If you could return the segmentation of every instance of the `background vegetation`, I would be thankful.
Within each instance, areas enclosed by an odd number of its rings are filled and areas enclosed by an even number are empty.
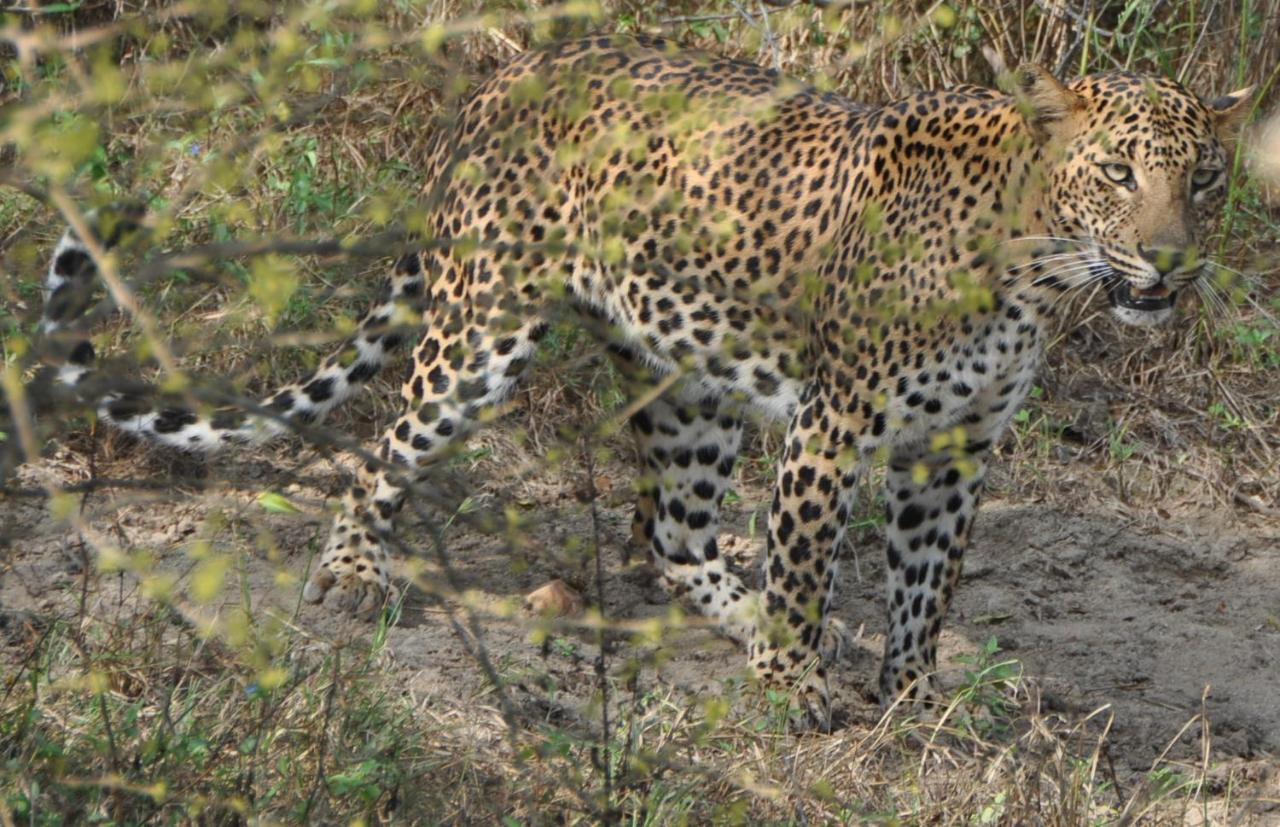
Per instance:
[[[126,547],[78,516],[95,492],[175,485],[204,498],[248,491],[268,514],[321,506],[288,496],[298,486],[336,489],[323,455],[256,478],[240,466],[195,469],[94,429],[86,411],[39,419],[44,461],[20,473],[16,432],[5,430],[2,498],[38,500],[80,533],[84,589],[105,571],[134,579],[147,599],[104,612],[76,596],[43,611],[0,606],[7,637],[0,700],[0,823],[341,821],[628,822],[1106,823],[1248,813],[1231,784],[1205,785],[1210,761],[1178,769],[1158,762],[1146,777],[1123,785],[1107,770],[1106,735],[1094,722],[1042,714],[1015,666],[993,647],[974,655],[953,715],[940,730],[892,720],[823,737],[786,734],[785,698],[743,711],[732,695],[694,700],[629,684],[622,661],[583,664],[599,695],[589,714],[568,721],[512,703],[499,686],[483,700],[485,725],[471,703],[421,705],[390,680],[382,626],[357,647],[318,643],[288,623],[241,611],[199,611],[242,586],[243,554],[257,554],[291,577],[270,529],[207,520],[179,571],[156,565],[155,549]],[[390,245],[321,255],[208,255],[212,245],[288,240],[354,242],[420,220],[421,154],[438,121],[471,85],[529,45],[580,32],[650,32],[775,67],[867,103],[962,82],[993,85],[1003,65],[1035,60],[1065,77],[1117,67],[1172,75],[1207,96],[1256,83],[1258,114],[1272,111],[1280,69],[1280,10],[1272,0],[1043,0],[763,4],[754,0],[673,3],[374,0],[291,2],[31,0],[0,13],[0,324],[8,399],[20,398],[34,373],[32,344],[43,271],[58,234],[92,207],[132,200],[147,205],[149,232],[120,262],[128,284],[186,377],[210,377],[248,397],[299,375],[349,328],[376,293]],[[1004,445],[994,491],[1089,506],[1104,499],[1147,504],[1211,497],[1222,507],[1277,518],[1280,332],[1276,322],[1280,184],[1248,173],[1254,161],[1242,151],[1217,247],[1232,305],[1191,309],[1192,322],[1152,336],[1091,322],[1099,306],[1078,306],[1065,322],[1045,376]],[[547,473],[586,475],[586,500],[609,499],[613,468],[629,457],[626,438],[605,435],[587,448],[562,436],[561,425],[600,421],[624,401],[618,382],[587,342],[565,327],[549,337],[538,375],[514,406],[513,425],[476,439],[461,464],[533,462]],[[328,423],[365,436],[390,419],[397,395],[394,377]],[[100,349],[139,365],[158,351],[134,317],[120,315],[95,337]],[[1096,483],[1063,491],[1057,478],[1064,449],[1102,462]],[[771,432],[754,433],[741,487],[769,477]],[[70,483],[54,472],[68,448],[100,463]],[[0,522],[0,555],[20,547],[29,526]],[[159,251],[187,253],[178,266],[133,267]],[[477,630],[463,610],[452,616],[464,638]],[[451,520],[480,512],[459,499]]]

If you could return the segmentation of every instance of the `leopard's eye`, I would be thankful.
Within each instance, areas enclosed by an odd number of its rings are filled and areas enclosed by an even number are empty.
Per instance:
[[[1191,177],[1192,186],[1196,189],[1204,189],[1216,182],[1221,172],[1220,169],[1209,167],[1202,167],[1194,171]]]
[[[1130,189],[1136,189],[1136,182],[1132,169],[1129,165],[1121,163],[1101,163],[1103,173],[1112,182],[1126,187]]]

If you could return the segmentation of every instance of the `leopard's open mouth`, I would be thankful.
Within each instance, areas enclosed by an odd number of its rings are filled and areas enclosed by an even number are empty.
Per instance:
[[[1147,289],[1134,289],[1129,282],[1122,280],[1110,289],[1108,295],[1113,306],[1141,312],[1156,312],[1172,308],[1176,299],[1176,293],[1163,284]]]

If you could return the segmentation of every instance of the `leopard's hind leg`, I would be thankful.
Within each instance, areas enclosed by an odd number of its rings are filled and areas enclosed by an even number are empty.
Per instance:
[[[652,560],[666,589],[687,599],[702,614],[716,621],[725,634],[741,643],[749,640],[753,626],[754,596],[737,575],[728,570],[718,547],[720,508],[731,483],[731,476],[742,436],[742,416],[713,397],[677,394],[659,397],[634,415],[632,425],[639,443],[642,466],[636,521],[639,533],[649,542]]]
[[[501,308],[487,291],[454,296],[447,285],[471,282],[453,271],[440,280],[435,301],[425,314],[426,333],[414,352],[414,373],[402,390],[403,414],[386,430],[374,449],[376,459],[364,462],[343,499],[319,563],[304,589],[305,600],[368,618],[398,593],[393,586],[386,540],[413,481],[421,479],[429,467],[446,453],[488,411],[508,398],[527,369],[539,338],[546,329],[535,300],[536,290],[533,286],[501,292]],[[489,267],[482,256],[473,256],[461,269],[473,273]]]

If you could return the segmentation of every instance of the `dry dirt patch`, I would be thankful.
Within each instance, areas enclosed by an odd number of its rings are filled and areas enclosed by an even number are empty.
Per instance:
[[[1211,724],[1211,760],[1216,764],[1256,763],[1264,780],[1280,747],[1280,525],[1266,517],[1211,511],[1169,513],[1112,510],[1087,512],[1050,502],[1020,502],[1005,496],[985,503],[941,650],[948,683],[960,682],[964,657],[995,636],[1006,654],[1019,660],[1044,709],[1080,717],[1107,704],[1114,716],[1109,747],[1120,780],[1137,778],[1172,743],[1170,758],[1200,760],[1200,726],[1184,727],[1203,707]],[[482,644],[516,702],[545,705],[550,686],[558,716],[585,710],[597,684],[593,635],[564,633],[539,646],[530,641],[530,619],[518,609],[523,595],[557,575],[591,583],[591,575],[545,553],[599,534],[602,545],[606,616],[627,622],[667,618],[671,607],[642,571],[620,563],[631,520],[623,490],[592,508],[574,498],[572,474],[535,476],[517,483],[483,465],[459,475],[473,491],[478,513],[515,501],[530,515],[527,555],[511,555],[507,541],[455,520],[440,535],[467,603],[478,612]],[[314,550],[320,515],[264,515],[253,492],[273,485],[274,462],[254,461],[231,466],[254,483],[240,490],[210,486],[210,490],[104,491],[89,497],[83,514],[91,525],[126,548],[151,548],[163,566],[183,574],[193,566],[183,549],[207,530],[212,509],[224,514],[220,541],[247,550],[237,589],[248,593],[256,612],[293,619],[317,645],[336,640],[364,646],[370,627],[298,604],[298,584],[281,581],[282,570],[301,576]],[[91,609],[135,600],[137,581],[122,575],[81,576],[78,537],[36,497],[0,500],[0,523],[10,527],[7,569],[0,598],[6,610],[67,612],[87,584]],[[449,603],[413,591],[387,641],[392,678],[409,691],[491,717],[492,691],[472,652],[475,642],[459,636]],[[872,727],[880,713],[870,701],[882,640],[881,551],[873,528],[843,553],[836,612],[859,636],[832,676],[844,725]],[[675,631],[646,656],[641,681],[689,695],[724,692],[724,679],[741,674],[744,660],[737,648],[704,628]],[[763,526],[764,491],[748,486],[726,511],[724,546],[743,568],[753,572],[760,542],[750,529]],[[337,478],[323,473],[284,489],[299,503],[316,506],[339,486]],[[84,477],[75,455],[63,455],[39,469],[69,483]],[[425,553],[427,578],[445,582],[434,554]],[[637,651],[621,642],[609,651],[616,665]],[[411,522],[407,535],[430,549],[429,533]],[[30,468],[19,482],[34,482]]]

